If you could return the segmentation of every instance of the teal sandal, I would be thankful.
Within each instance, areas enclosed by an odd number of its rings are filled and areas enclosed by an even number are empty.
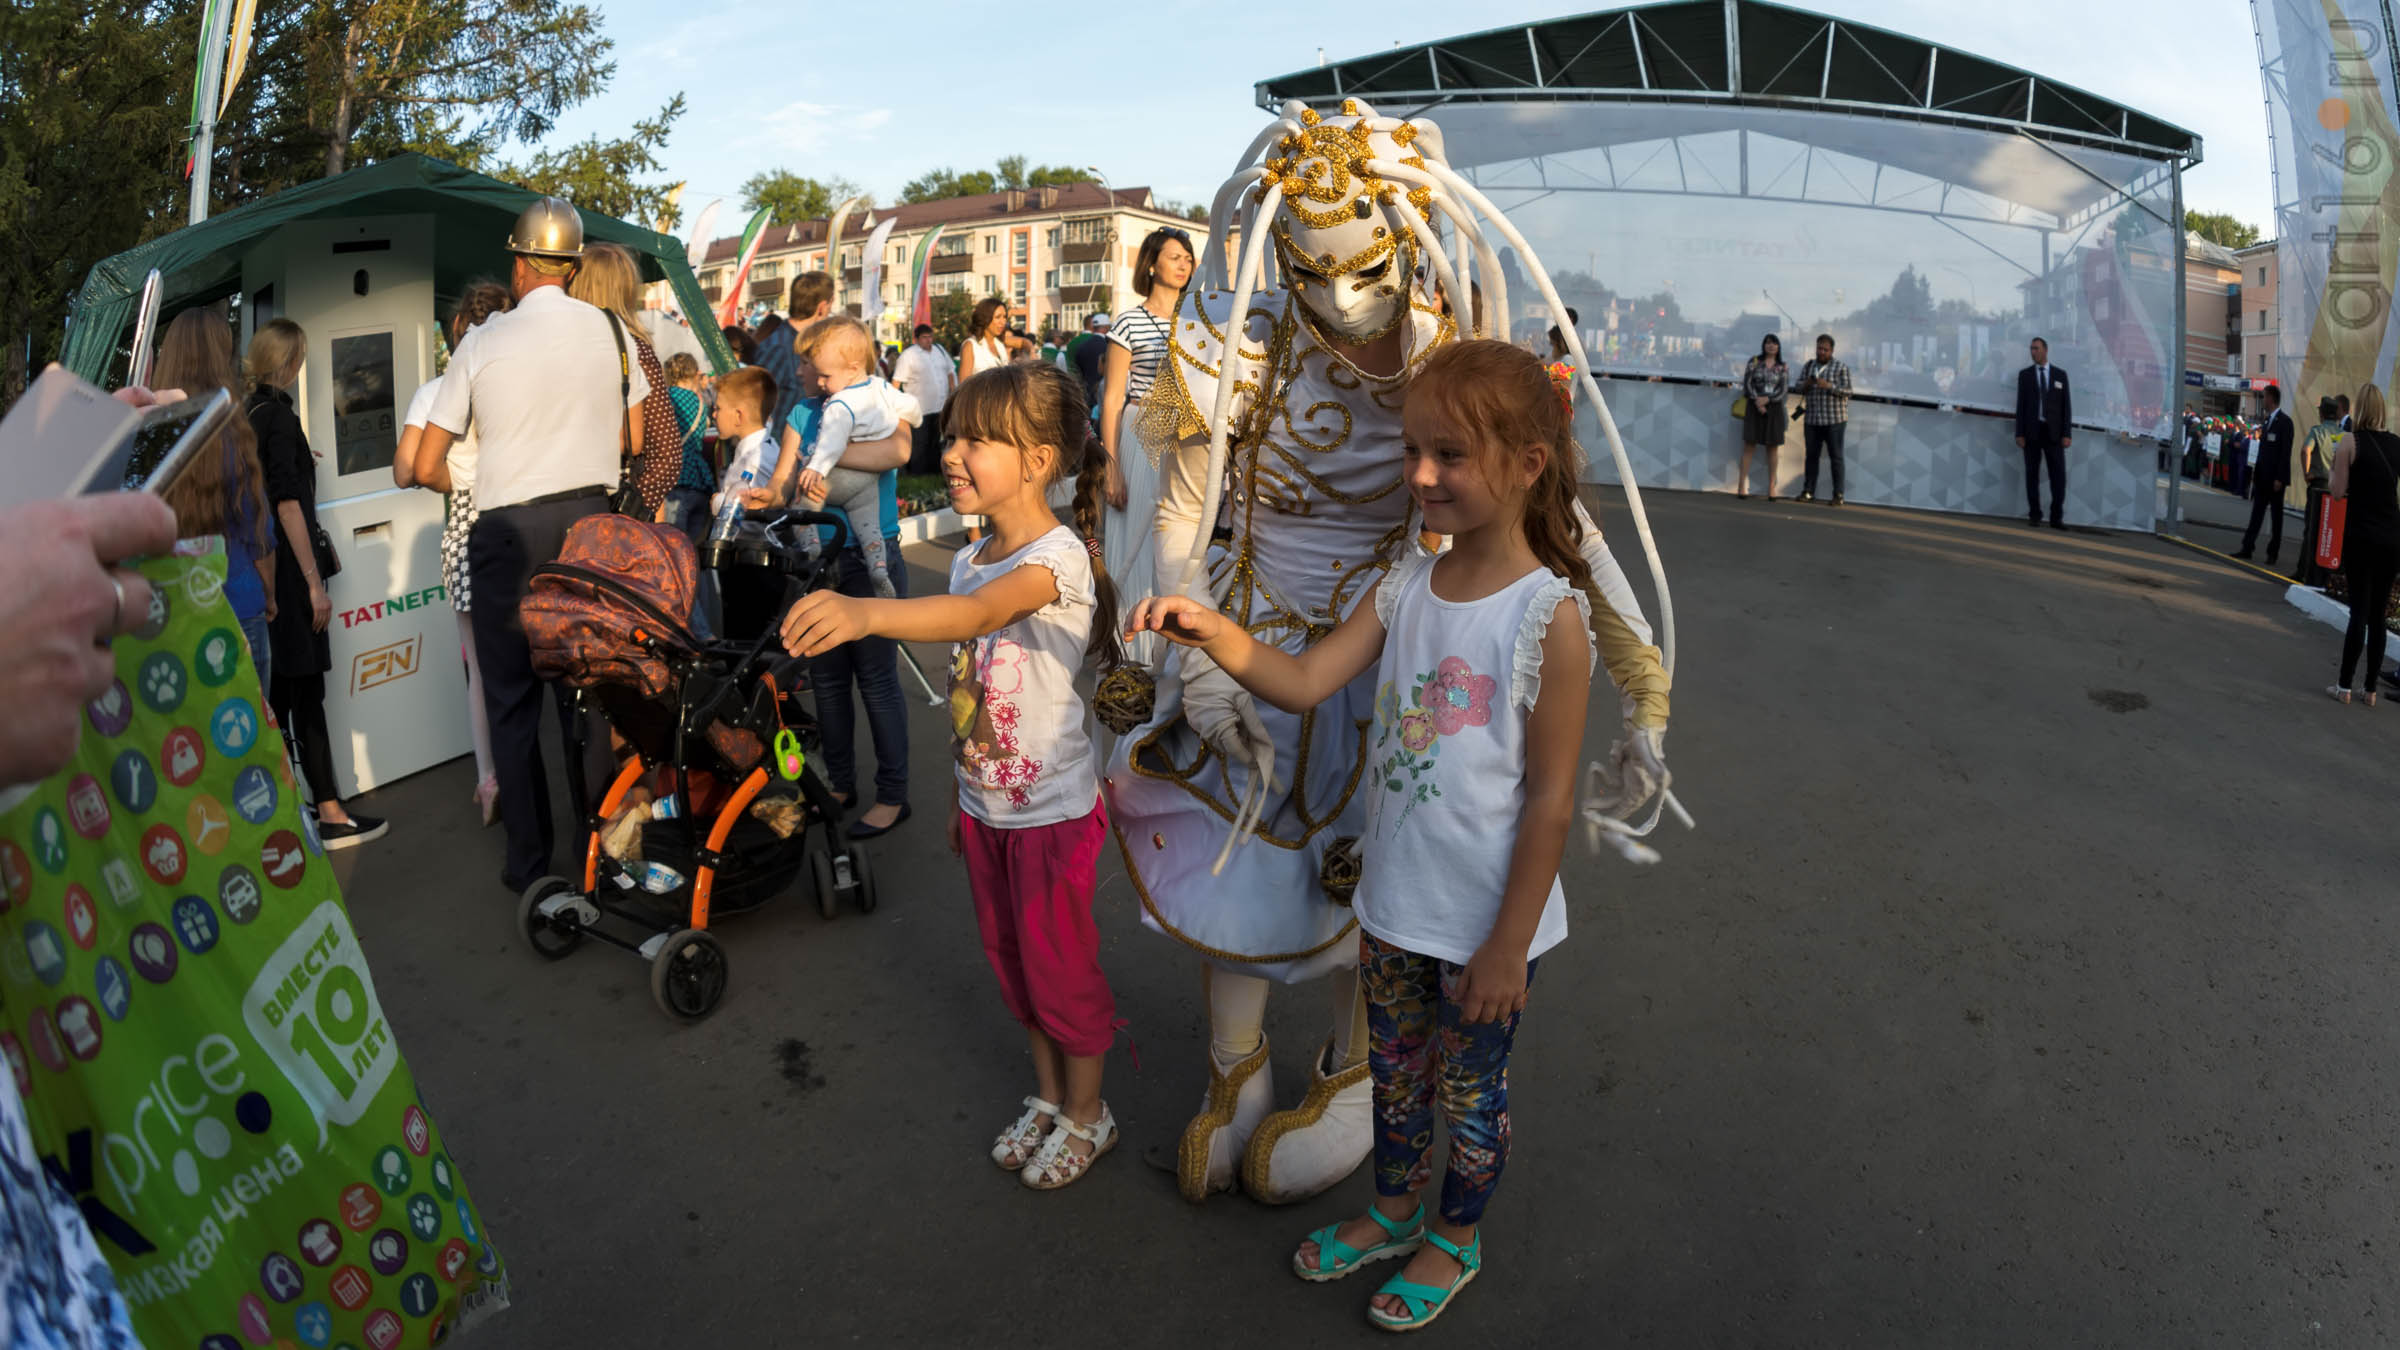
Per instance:
[[[1328,1282],[1343,1278],[1363,1266],[1397,1256],[1413,1254],[1427,1238],[1422,1201],[1407,1222],[1391,1220],[1371,1205],[1367,1213],[1386,1234],[1385,1239],[1364,1249],[1354,1249],[1337,1238],[1341,1224],[1330,1224],[1311,1233],[1307,1240],[1316,1243],[1318,1265],[1314,1270],[1304,1264],[1302,1253],[1296,1248],[1292,1260],[1293,1271],[1301,1278],[1312,1282]]]
[[[1423,1239],[1459,1261],[1463,1271],[1449,1288],[1438,1288],[1409,1281],[1397,1275],[1382,1286],[1377,1293],[1398,1298],[1406,1310],[1407,1316],[1393,1316],[1369,1304],[1369,1318],[1374,1324],[1388,1331],[1401,1332],[1412,1331],[1428,1325],[1444,1312],[1454,1296],[1476,1277],[1481,1267],[1480,1233],[1463,1249],[1436,1233],[1427,1231]]]

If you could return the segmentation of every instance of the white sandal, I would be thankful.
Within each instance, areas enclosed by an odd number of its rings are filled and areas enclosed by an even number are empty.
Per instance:
[[[1118,1131],[1112,1115],[1104,1102],[1101,1117],[1090,1125],[1079,1124],[1061,1112],[1054,1117],[1055,1128],[1020,1172],[1022,1182],[1032,1189],[1049,1190],[1061,1188],[1077,1180],[1117,1142]],[[1092,1145],[1090,1153],[1078,1154],[1069,1145],[1070,1139],[1080,1139]]]
[[[2351,702],[2352,694],[2349,688],[2339,685],[2327,686],[2326,693],[2336,701],[2346,704]]]
[[[1049,1131],[1047,1121],[1059,1117],[1060,1107],[1031,1094],[1023,1099],[1024,1111],[1010,1127],[996,1138],[990,1152],[991,1160],[1004,1171],[1021,1171],[1042,1145]]]

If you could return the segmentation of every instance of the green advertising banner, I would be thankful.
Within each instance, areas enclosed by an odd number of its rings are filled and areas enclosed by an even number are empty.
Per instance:
[[[72,1195],[112,1266],[148,1350],[303,1346],[371,1350],[436,1345],[507,1303],[505,1271],[399,1051],[332,870],[305,814],[236,619],[221,595],[226,562],[214,539],[207,550],[143,563],[155,599],[140,631],[115,643],[118,682],[90,706],[75,761],[45,783],[0,798],[0,1045],[22,1095],[43,1168]]]

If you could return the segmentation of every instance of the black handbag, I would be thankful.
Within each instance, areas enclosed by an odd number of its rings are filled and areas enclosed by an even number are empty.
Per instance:
[[[320,581],[329,581],[341,572],[341,561],[329,534],[321,524],[312,522],[310,528],[310,540]]]

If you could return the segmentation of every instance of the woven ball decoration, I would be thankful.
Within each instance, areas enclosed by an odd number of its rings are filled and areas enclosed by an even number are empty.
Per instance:
[[[1128,665],[1118,667],[1103,677],[1096,688],[1093,705],[1098,720],[1113,734],[1124,735],[1149,721],[1154,708],[1156,692],[1154,676],[1142,667]]]
[[[1352,904],[1353,896],[1362,874],[1362,866],[1357,837],[1338,838],[1327,848],[1320,866],[1320,885],[1327,898],[1335,904],[1347,907]]]

